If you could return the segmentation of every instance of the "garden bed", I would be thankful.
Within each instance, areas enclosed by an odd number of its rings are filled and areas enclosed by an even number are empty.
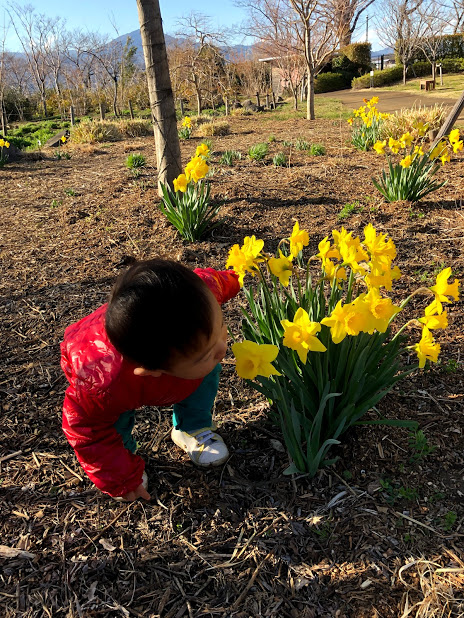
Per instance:
[[[61,407],[66,381],[59,368],[59,345],[65,327],[105,302],[114,278],[130,261],[160,254],[181,260],[189,266],[224,267],[230,246],[252,233],[265,240],[267,249],[274,250],[279,239],[291,233],[294,218],[310,233],[310,253],[316,253],[319,240],[342,225],[360,235],[369,222],[395,240],[402,277],[394,288],[401,300],[420,283],[431,286],[442,267],[451,266],[456,277],[464,279],[464,158],[461,152],[439,172],[449,183],[420,204],[385,203],[370,181],[384,162],[377,154],[355,152],[349,143],[349,127],[344,121],[291,119],[276,122],[271,112],[255,116],[230,118],[230,135],[213,138],[212,197],[222,202],[223,223],[201,243],[185,244],[158,210],[153,139],[139,138],[95,146],[65,146],[72,158],[56,160],[51,150],[43,160],[23,160],[0,169],[2,277],[0,283],[2,321],[0,450],[0,543],[31,553],[34,557],[0,558],[0,609],[4,616],[189,616],[387,618],[401,616],[404,608],[424,599],[424,560],[453,569],[454,616],[463,615],[464,461],[463,300],[449,308],[450,328],[437,336],[442,347],[441,362],[404,380],[377,406],[385,417],[417,420],[426,437],[426,445],[413,441],[406,429],[373,426],[354,429],[334,452],[340,458],[336,465],[312,478],[289,479],[281,474],[289,464],[278,432],[268,419],[268,404],[236,376],[231,353],[226,357],[216,409],[221,431],[231,449],[231,459],[222,469],[198,471],[169,440],[169,411],[147,408],[139,411],[136,432],[154,498],[150,503],[119,504],[96,491],[85,477],[61,431]],[[146,155],[149,166],[136,179],[123,165],[130,151]],[[298,139],[325,145],[327,154],[317,157],[284,144]],[[226,318],[237,335],[243,296],[225,307]],[[252,145],[269,140],[269,152],[263,162],[250,161],[245,154]],[[240,150],[244,156],[230,167],[217,163],[224,150]],[[182,141],[183,161],[188,162],[200,140]],[[273,167],[272,156],[281,151],[286,153],[289,167]],[[441,578],[432,564],[430,580],[437,590]]]

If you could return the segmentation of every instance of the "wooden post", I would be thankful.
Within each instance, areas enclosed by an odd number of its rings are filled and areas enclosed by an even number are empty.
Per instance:
[[[260,96],[258,91],[256,94],[257,107],[258,106],[259,108],[260,104]]]
[[[128,100],[128,104],[130,116],[131,120],[134,120],[134,114],[132,105],[131,100]]]
[[[70,109],[70,120],[71,126],[74,126],[75,124],[75,113],[74,108],[71,104]]]
[[[182,96],[179,100],[180,104],[180,109],[182,118],[184,115],[184,104]]]
[[[437,145],[443,136],[449,134],[453,127],[461,112],[464,107],[464,90],[460,98],[456,103],[439,131],[437,136],[431,147],[431,150]]]
[[[274,91],[272,91],[272,95],[273,109],[276,109],[276,99]]]
[[[269,109],[270,107],[270,97],[268,93],[266,93],[266,108]]]
[[[229,114],[229,101],[227,95],[225,98],[225,115],[228,116]]]
[[[101,102],[100,102],[99,106],[100,112],[100,120],[103,122],[105,119],[105,104]]]

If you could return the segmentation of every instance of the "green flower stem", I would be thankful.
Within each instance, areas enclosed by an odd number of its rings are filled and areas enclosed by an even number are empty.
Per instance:
[[[419,288],[415,291],[409,296],[400,304],[400,308],[403,309],[409,302],[414,296],[420,293],[433,293],[429,288],[425,287],[420,287],[422,288]]]
[[[404,324],[392,338],[392,340],[396,339],[403,331],[405,328],[411,324],[420,324],[416,318],[413,318]],[[393,316],[389,323],[393,320],[395,316]]]

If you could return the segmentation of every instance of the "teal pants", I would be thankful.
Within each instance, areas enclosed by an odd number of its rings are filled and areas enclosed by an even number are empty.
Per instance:
[[[203,428],[209,428],[213,426],[212,417],[212,410],[217,393],[221,368],[221,364],[217,364],[211,373],[206,376],[198,388],[184,400],[174,405],[172,420],[174,428],[190,433]],[[114,426],[118,432],[122,437],[125,448],[134,453],[137,448],[136,442],[132,435],[132,431],[135,423],[135,410],[129,410],[121,415]]]

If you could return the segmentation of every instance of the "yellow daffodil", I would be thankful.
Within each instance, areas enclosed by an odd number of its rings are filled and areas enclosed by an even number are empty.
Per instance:
[[[268,262],[269,269],[274,276],[278,277],[280,284],[286,287],[289,285],[289,281],[293,271],[292,263],[293,255],[289,257],[284,256],[281,250],[279,250],[280,258],[270,258]]]
[[[441,141],[433,149],[430,153],[430,159],[433,160],[437,158],[442,156],[447,149],[446,144],[445,142]]]
[[[186,116],[185,116],[182,122],[182,127],[188,128],[192,128],[191,127],[192,122],[190,117]]]
[[[209,148],[206,143],[201,143],[196,149],[196,156],[199,157],[201,156],[206,158],[209,156],[210,152]]]
[[[391,137],[389,139],[388,145],[391,150],[394,154],[397,154],[398,153],[401,146],[400,142]]]
[[[443,166],[448,162],[450,162],[450,155],[448,151],[444,152],[440,158],[441,161]]]
[[[373,262],[377,265],[381,265],[384,267],[390,267],[391,263],[396,257],[396,247],[392,239],[387,239],[387,234],[377,233],[376,229],[369,223],[364,229],[364,243],[367,248]]]
[[[365,294],[359,297],[352,303],[342,306],[342,301],[339,301],[330,316],[322,319],[320,323],[330,328],[332,339],[335,344],[339,343],[348,335],[356,336],[362,331],[370,331],[372,318],[368,309],[364,302]]]
[[[283,344],[287,347],[296,351],[302,363],[306,365],[308,351],[325,352],[326,348],[315,335],[322,329],[319,323],[310,321],[308,313],[300,307],[295,314],[293,322],[286,320],[282,320],[281,323],[284,328],[284,335]]]
[[[371,270],[369,274],[365,276],[365,282],[369,289],[385,287],[386,290],[391,291],[392,289],[392,281],[401,278],[401,272],[397,265],[392,269],[388,268],[384,268],[383,264],[372,260],[369,264]]]
[[[424,154],[424,152],[422,148],[422,145],[416,145],[414,148],[414,155],[419,156],[425,155]]]
[[[315,256],[323,260],[330,258],[341,259],[339,251],[333,246],[331,244],[327,236],[318,244],[319,253]]]
[[[191,161],[185,166],[185,174],[188,180],[192,180],[195,182],[197,182],[205,177],[209,170],[209,167],[206,162],[202,157],[196,156],[191,159]]]
[[[393,305],[391,299],[382,297],[379,292],[378,288],[372,288],[366,296],[365,301],[368,306],[371,313],[375,320],[374,326],[377,331],[383,333],[387,330],[389,323],[394,316],[401,311],[400,307]]]
[[[259,375],[268,378],[272,375],[282,375],[270,364],[276,359],[279,350],[277,346],[268,344],[264,344],[260,345],[251,341],[246,340],[232,345],[232,351],[236,359],[236,371],[240,378],[252,380]]]
[[[408,132],[406,132],[400,137],[399,141],[402,148],[405,148],[410,147],[413,139],[412,135]]]
[[[447,312],[445,311],[438,313],[438,308],[437,303],[434,299],[425,309],[425,316],[417,320],[424,325],[430,330],[435,329],[443,329],[448,327]]]
[[[459,140],[461,141],[456,141],[452,144],[453,148],[453,152],[456,153],[462,150],[463,150],[463,140]]]
[[[349,118],[347,121],[350,126],[353,124],[353,118]]]
[[[175,192],[180,191],[184,193],[186,191],[188,183],[187,179],[185,174],[181,174],[176,178],[175,178],[173,182],[174,190]]]
[[[412,157],[409,155],[408,154],[405,158],[400,161],[400,165],[405,169],[411,166],[412,161]]]
[[[65,143],[66,142],[66,138],[67,137],[63,136],[60,138],[62,143]]]
[[[379,97],[375,96],[373,96],[368,103],[371,106],[376,105],[379,101]]]
[[[349,233],[342,227],[341,233],[336,230],[331,231],[335,241],[335,244],[340,253],[342,261],[350,266],[354,272],[364,273],[365,269],[358,263],[361,261],[367,261],[369,258],[368,254],[364,250],[358,237],[353,237],[351,232]]]
[[[6,140],[4,142],[4,146],[5,148],[9,148],[10,147],[10,143]]]
[[[385,150],[387,142],[388,141],[384,140],[382,141],[378,141],[374,144],[373,148],[377,153],[382,155],[385,154]]]
[[[236,244],[231,248],[226,264],[226,268],[232,267],[238,276],[240,286],[243,287],[244,277],[247,272],[248,273],[254,276],[257,271],[258,263],[263,261],[263,259],[259,257],[259,255],[264,245],[264,241],[256,239],[255,235],[250,237],[245,237],[242,247]]]
[[[450,303],[451,301],[446,297],[450,296],[453,297],[455,301],[459,300],[459,290],[460,282],[456,278],[452,284],[448,284],[448,278],[451,278],[452,271],[450,267],[446,268],[437,275],[436,281],[436,285],[429,289],[434,293],[438,315],[441,314],[443,310],[442,303]]]
[[[369,102],[367,98],[363,98],[363,102],[366,104],[368,104],[368,102]]]
[[[425,124],[421,121],[418,121],[414,126],[414,127],[417,131],[417,132],[420,137],[424,136],[427,131],[429,126],[428,123],[424,125]]]
[[[347,274],[345,268],[335,264],[329,259],[322,259],[322,266],[324,273],[324,278],[332,282],[335,278],[339,281],[343,280],[347,280]]]
[[[385,119],[384,120],[390,117],[390,114],[386,113],[381,113],[380,115],[381,119]]]
[[[4,139],[0,139],[0,147],[4,147],[5,142]]]
[[[424,368],[427,360],[429,360],[433,362],[437,362],[440,351],[440,345],[435,342],[432,335],[430,331],[427,327],[423,327],[421,340],[416,345],[415,343],[414,349],[417,354],[419,361],[419,368]]]
[[[303,247],[309,245],[309,233],[305,230],[300,230],[298,222],[295,222],[292,233],[290,239],[290,250],[291,254],[295,257],[302,251]]]
[[[452,144],[459,141],[460,139],[460,130],[458,129],[454,129],[450,132],[449,137],[449,142]]]

